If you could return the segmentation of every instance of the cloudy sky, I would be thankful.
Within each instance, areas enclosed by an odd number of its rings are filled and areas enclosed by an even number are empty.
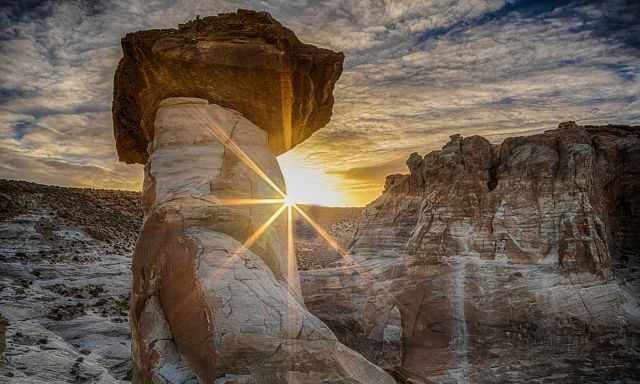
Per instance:
[[[385,175],[405,170],[404,161],[411,152],[425,153],[443,145],[451,134],[480,134],[497,143],[506,136],[536,133],[556,126],[560,121],[575,120],[580,123],[640,123],[640,2],[633,0],[587,1],[469,0],[266,0],[262,1],[172,0],[76,0],[4,0],[0,6],[0,178],[16,178],[51,184],[126,189],[139,189],[142,167],[117,163],[111,124],[111,102],[113,74],[121,53],[119,42],[124,33],[143,29],[172,27],[195,17],[247,8],[267,11],[298,34],[303,41],[345,52],[345,70],[335,89],[336,101],[332,123],[279,159],[289,180],[309,179],[308,183],[289,182],[289,189],[308,202],[338,205],[362,205],[379,194]],[[325,190],[322,201],[313,197],[319,189]]]

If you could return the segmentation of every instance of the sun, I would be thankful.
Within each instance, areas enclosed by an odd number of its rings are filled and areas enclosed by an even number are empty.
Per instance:
[[[226,261],[225,264],[240,254],[247,251],[255,242],[286,209],[287,213],[287,227],[288,237],[287,242],[288,276],[294,276],[296,270],[295,266],[294,225],[293,211],[295,211],[309,223],[321,237],[345,259],[350,262],[354,262],[347,250],[343,249],[331,235],[296,204],[306,202],[303,192],[311,192],[311,189],[296,189],[295,186],[310,185],[309,180],[328,181],[321,177],[327,175],[312,175],[317,177],[311,178],[303,172],[304,167],[291,167],[288,177],[294,187],[287,195],[282,189],[268,177],[266,173],[223,131],[214,125],[207,125],[221,143],[232,152],[259,177],[265,181],[281,198],[262,199],[246,198],[235,198],[219,199],[220,203],[225,206],[248,205],[279,204],[279,207],[268,220],[264,223],[252,234],[246,240],[234,253],[233,257]],[[336,192],[326,188],[323,195],[329,201],[331,197],[338,197]]]
[[[290,207],[295,205],[296,203],[294,196],[290,195],[286,195],[283,200],[283,204],[286,206]]]
[[[321,165],[308,162],[304,156],[300,154],[292,153],[295,151],[290,151],[278,157],[278,162],[281,167],[287,189],[287,195],[293,197],[295,204],[302,204],[331,206],[347,206],[350,202],[349,197],[343,191],[342,187],[343,183],[340,177],[327,173]]]

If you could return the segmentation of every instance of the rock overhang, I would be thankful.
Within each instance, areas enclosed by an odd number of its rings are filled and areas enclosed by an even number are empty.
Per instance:
[[[128,34],[122,39],[123,57],[118,66],[114,81],[113,116],[114,132],[119,159],[128,163],[145,163],[148,157],[147,146],[153,140],[155,112],[163,99],[173,97],[196,97],[238,111],[255,124],[268,132],[270,146],[275,155],[283,153],[300,143],[329,122],[332,112],[334,86],[342,71],[344,54],[302,43],[291,30],[287,29],[265,12],[238,10],[238,12],[196,19],[174,29],[148,30]]]

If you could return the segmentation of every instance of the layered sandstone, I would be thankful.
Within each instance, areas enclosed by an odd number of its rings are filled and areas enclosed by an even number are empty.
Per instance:
[[[276,160],[269,148],[266,133],[238,113],[200,99],[171,98],[161,103],[156,115],[155,136],[146,168],[144,194],[145,208],[145,223],[137,245],[133,265],[133,281],[131,314],[134,360],[138,366],[136,381],[155,380],[178,383],[195,376],[204,384],[216,379],[242,382],[311,383],[326,380],[350,380],[361,383],[391,383],[381,370],[338,342],[330,329],[307,311],[301,299],[296,264],[287,254],[287,215],[280,215],[253,244],[242,245],[278,210],[279,205],[227,206],[224,199],[276,199],[279,194],[221,142],[217,132],[221,131],[255,162],[274,183],[284,188],[284,183]]]
[[[0,383],[7,384],[94,383],[111,384],[129,383],[132,379],[131,338],[128,313],[132,281],[131,258],[142,221],[140,193],[130,192],[56,187],[12,180],[0,180],[0,300]],[[329,227],[356,213],[350,209],[304,207],[320,223]],[[326,243],[315,242],[298,217],[295,247],[314,248],[317,252],[307,249],[306,256],[327,254]],[[308,261],[301,258],[304,254],[296,253],[300,268],[304,269]]]
[[[328,123],[333,108],[333,88],[342,71],[343,54],[302,43],[291,30],[287,29],[265,12],[238,10],[238,12],[196,19],[174,29],[150,30],[127,34],[122,40],[123,56],[120,62],[114,79],[113,121],[118,153],[121,161],[144,164],[148,158],[147,145],[153,141],[155,113],[160,101],[170,97],[197,97],[239,112],[252,122],[269,133],[269,146],[276,155],[284,152],[306,139],[314,132]]]
[[[125,55],[118,68],[114,96],[114,120],[116,139],[121,161],[146,162],[143,198],[145,219],[133,260],[133,283],[130,315],[135,383],[182,383],[196,380],[201,383],[394,383],[388,374],[339,342],[329,328],[308,312],[302,300],[296,263],[288,249],[288,225],[286,207],[282,205],[284,182],[275,155],[293,147],[327,122],[331,114],[333,86],[341,71],[342,55],[300,43],[295,36],[265,13],[242,11],[194,21],[176,30],[138,32],[123,39]]]
[[[622,381],[637,376],[640,359],[636,346],[640,336],[640,265],[640,127],[618,126],[581,126],[566,122],[557,129],[537,135],[507,139],[497,146],[478,136],[464,138],[456,134],[441,150],[423,156],[412,154],[407,163],[411,174],[389,176],[384,193],[363,211],[350,250],[356,262],[343,267],[302,273],[302,288],[307,306],[333,329],[342,341],[402,377],[424,382],[520,382],[534,378],[549,383],[564,377],[581,382],[600,382],[614,378]]]

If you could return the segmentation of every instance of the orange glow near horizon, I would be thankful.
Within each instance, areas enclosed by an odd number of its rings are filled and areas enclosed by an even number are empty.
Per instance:
[[[290,151],[278,157],[278,162],[282,170],[287,186],[287,195],[290,200],[298,204],[307,204],[327,206],[353,206],[354,202],[350,195],[344,192],[344,180],[337,176],[329,174],[319,167],[308,165],[294,153]]]
[[[202,121],[225,147],[230,149],[235,155],[279,194],[283,199],[224,198],[218,200],[221,204],[226,206],[272,204],[281,204],[275,212],[258,228],[233,253],[223,264],[215,274],[224,271],[226,265],[231,262],[242,253],[246,252],[269,228],[276,219],[287,209],[287,272],[286,279],[290,289],[294,288],[290,282],[297,272],[297,263],[293,224],[293,213],[294,209],[326,240],[328,244],[338,252],[345,259],[353,264],[353,260],[347,251],[342,248],[332,236],[305,212],[295,204],[301,201],[302,195],[296,195],[295,193],[285,194],[235,142],[222,130],[211,121]],[[314,191],[324,193],[324,198],[330,199],[339,196],[337,191],[332,195],[328,188],[323,191]],[[315,178],[306,175],[297,181],[306,184]],[[296,171],[288,174],[296,175]],[[302,169],[293,167],[289,169]],[[199,116],[195,112],[193,116]],[[289,301],[289,306],[293,305]],[[290,316],[292,311],[288,311]]]
[[[227,133],[207,117],[203,117],[194,110],[193,117],[201,121],[214,136],[240,160],[276,191],[278,195],[287,200],[287,204],[300,203],[328,206],[360,206],[366,204],[356,197],[344,192],[348,183],[340,177],[328,173],[319,167],[306,165],[301,161],[296,154],[290,151],[281,156],[278,160],[282,170],[288,189],[286,193],[267,176],[264,172],[232,139]]]
[[[305,142],[293,149],[281,155],[277,159],[286,182],[288,196],[298,204],[318,205],[332,207],[362,207],[379,197],[383,190],[386,176],[395,173],[406,173],[406,167],[402,161],[399,166],[393,165],[371,173],[366,167],[361,169],[347,164],[336,164],[335,159],[330,162],[325,162],[309,153],[313,151]],[[336,171],[341,168],[347,171]]]
[[[245,206],[256,205],[277,204],[281,204],[285,203],[285,199],[262,199],[240,198],[223,198],[218,200],[222,205],[227,206]]]

